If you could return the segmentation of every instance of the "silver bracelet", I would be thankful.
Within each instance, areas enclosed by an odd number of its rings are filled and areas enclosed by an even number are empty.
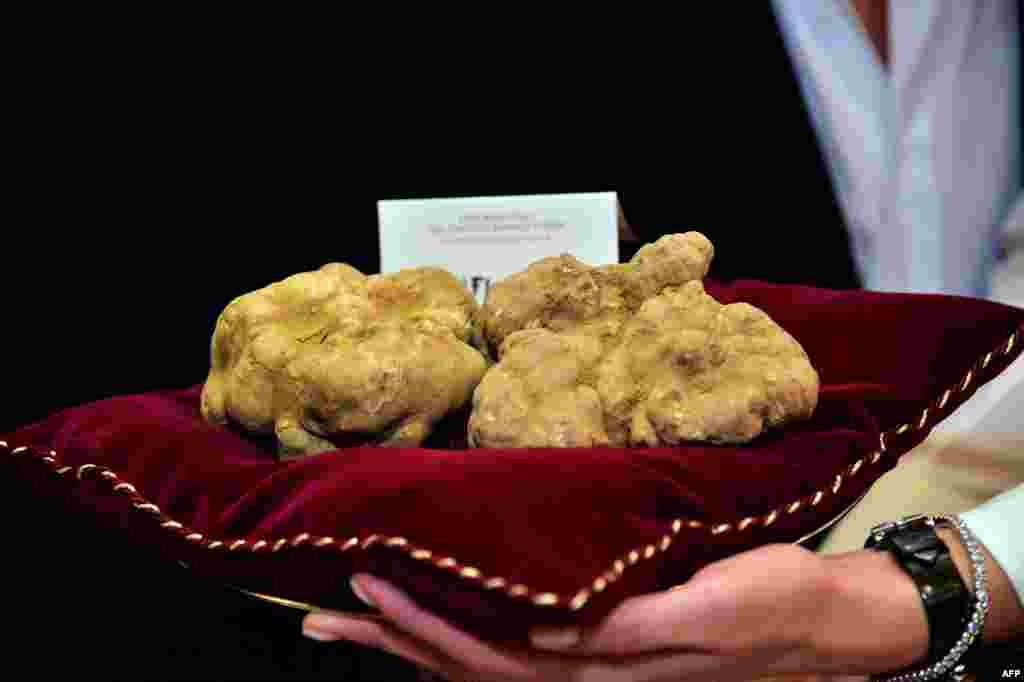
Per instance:
[[[942,522],[946,522],[958,531],[961,541],[967,550],[971,563],[972,578],[974,583],[972,602],[972,612],[966,624],[964,631],[952,649],[939,661],[925,668],[915,671],[878,679],[887,682],[920,682],[937,679],[950,674],[953,680],[959,681],[965,679],[967,670],[959,661],[974,642],[981,637],[986,617],[990,608],[990,601],[984,565],[984,555],[975,537],[963,520],[951,515],[932,517],[933,525]]]

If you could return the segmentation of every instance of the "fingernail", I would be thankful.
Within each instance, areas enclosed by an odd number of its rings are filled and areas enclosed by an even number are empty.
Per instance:
[[[358,599],[371,608],[377,608],[373,602],[366,594],[360,586],[359,581],[355,575],[350,580],[350,586],[353,592]]]
[[[339,639],[338,635],[327,630],[319,628],[314,623],[303,623],[302,633],[305,637],[319,641],[335,641]]]
[[[581,639],[581,634],[579,628],[565,628],[554,630],[539,630],[531,633],[531,641],[533,645],[539,648],[552,649],[565,649],[570,648],[578,644]]]

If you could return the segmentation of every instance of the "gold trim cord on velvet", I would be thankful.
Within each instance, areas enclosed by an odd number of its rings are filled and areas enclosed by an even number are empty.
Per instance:
[[[641,544],[613,561],[608,569],[571,595],[537,590],[501,577],[489,577],[472,565],[417,545],[403,537],[372,534],[362,538],[354,536],[345,539],[301,533],[291,538],[250,540],[210,538],[165,515],[156,505],[140,495],[132,484],[122,481],[115,472],[95,464],[82,464],[75,473],[78,482],[98,478],[111,482],[111,491],[126,496],[137,511],[150,515],[166,531],[177,534],[186,542],[202,546],[208,551],[277,553],[303,545],[340,552],[358,551],[380,546],[403,552],[416,561],[426,562],[491,591],[503,591],[513,599],[527,601],[538,607],[557,607],[574,611],[582,609],[594,594],[600,593],[622,576],[629,567],[665,552],[684,528],[703,531],[713,536],[772,526],[781,515],[793,515],[801,510],[816,507],[826,496],[838,494],[846,479],[856,476],[864,467],[877,465],[889,452],[886,440],[913,430],[922,431],[929,423],[947,416],[946,408],[953,395],[966,391],[981,371],[987,369],[996,355],[1009,356],[1017,342],[1017,331],[1007,341],[980,359],[955,386],[947,390],[914,421],[879,434],[879,448],[839,471],[825,488],[759,515],[715,523],[685,518],[675,518],[660,539]],[[11,449],[7,442],[0,440],[0,451],[8,450],[11,457],[35,455],[62,478],[75,469],[60,464],[55,450],[36,451],[32,446],[18,446]]]

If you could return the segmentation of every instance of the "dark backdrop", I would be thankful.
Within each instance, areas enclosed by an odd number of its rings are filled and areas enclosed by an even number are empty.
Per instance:
[[[19,209],[8,216],[0,289],[8,370],[1,430],[62,407],[115,394],[200,383],[206,375],[208,342],[217,315],[232,298],[297,272],[341,260],[373,273],[379,265],[376,202],[383,198],[618,191],[630,221],[645,238],[694,228],[709,234],[718,251],[711,274],[844,286],[856,284],[830,185],[771,18],[762,7],[735,23],[730,43],[689,29],[689,41],[636,49],[614,69],[594,55],[548,46],[544,66],[504,54],[483,77],[469,67],[481,52],[417,55],[395,70],[368,56],[315,63],[291,55],[279,64],[280,45],[245,55],[193,53],[183,46],[133,62],[132,53],[93,44],[87,59],[54,59],[46,79],[32,79],[21,105],[27,121],[15,131],[21,150],[10,189]],[[721,49],[758,60],[758,78],[750,77],[750,65],[722,59]]]

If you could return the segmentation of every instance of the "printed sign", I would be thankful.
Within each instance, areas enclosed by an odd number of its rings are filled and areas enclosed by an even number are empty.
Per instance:
[[[397,200],[378,201],[378,213],[380,226],[381,272],[388,273],[411,267],[441,266],[459,277],[481,303],[496,281],[523,269],[531,263],[544,257],[570,254],[592,266],[618,262],[617,201],[615,192],[594,193]]]

